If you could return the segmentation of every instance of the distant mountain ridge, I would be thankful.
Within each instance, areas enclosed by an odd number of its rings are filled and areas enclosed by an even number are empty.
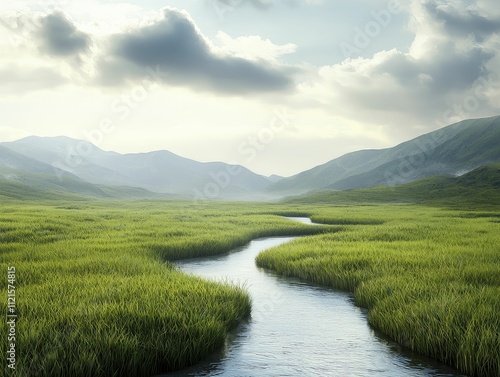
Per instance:
[[[38,197],[37,191],[51,197],[53,192],[96,197],[129,197],[136,198],[166,196],[197,200],[217,199],[252,200],[279,199],[318,190],[348,190],[382,185],[393,186],[432,176],[455,176],[464,174],[486,164],[500,162],[500,116],[462,121],[389,148],[377,150],[363,150],[350,153],[286,179],[275,175],[267,177],[255,173],[242,166],[216,162],[203,163],[182,157],[165,150],[146,153],[122,154],[104,151],[89,142],[65,137],[45,137],[31,136],[17,141],[0,143],[0,197],[4,191],[11,197],[22,197],[21,193],[31,197]]]
[[[277,180],[276,176],[268,178],[252,172],[245,167],[217,162],[203,163],[181,157],[168,151],[157,151],[146,153],[124,154],[104,151],[89,142],[65,137],[43,137],[31,136],[17,141],[0,143],[0,165],[4,155],[7,161],[9,153],[15,153],[23,159],[31,162],[32,169],[23,169],[31,164],[26,163],[18,169],[34,173],[52,174],[58,176],[70,176],[95,185],[139,187],[154,192],[168,194],[196,195],[205,199],[217,199],[234,196],[241,197],[263,189]]]
[[[500,115],[490,118],[467,120],[451,125],[400,144],[392,148],[376,150],[364,150],[350,153],[316,167],[280,181],[270,186],[267,190],[274,193],[281,193],[290,195],[303,193],[310,190],[327,189],[343,190],[369,187],[379,185],[395,185],[434,175],[456,175],[470,171],[482,165],[500,161]]]
[[[155,194],[146,190],[132,187],[95,185],[84,180],[69,172],[57,169],[53,166],[18,153],[0,145],[0,195],[18,199],[59,199],[63,198],[72,199],[77,199],[85,196],[107,198],[122,198],[126,197],[135,198],[154,197]]]

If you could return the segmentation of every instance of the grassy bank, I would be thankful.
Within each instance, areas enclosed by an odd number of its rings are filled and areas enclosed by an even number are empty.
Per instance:
[[[298,277],[308,281],[353,291],[358,305],[369,308],[369,322],[402,344],[455,367],[470,376],[500,376],[500,226],[500,213],[496,211],[455,211],[419,206],[380,206],[352,206],[312,209],[308,212],[313,220],[330,224],[343,224],[344,232],[307,237],[261,253],[257,258],[257,264],[285,275]]]
[[[190,365],[223,346],[227,330],[250,313],[250,299],[243,288],[205,281],[179,272],[167,260],[223,253],[256,237],[280,235],[299,235],[324,232],[325,229],[307,227],[264,212],[266,207],[243,204],[199,204],[172,202],[109,202],[95,201],[31,203],[4,201],[0,208],[0,270],[5,272],[0,284],[2,292],[7,292],[7,268],[14,265],[18,320],[16,328],[16,376],[145,376],[177,369]],[[8,349],[8,341],[1,341],[0,350],[4,356]],[[7,313],[7,300],[1,300],[0,311]],[[7,339],[6,326],[2,326],[1,339]]]

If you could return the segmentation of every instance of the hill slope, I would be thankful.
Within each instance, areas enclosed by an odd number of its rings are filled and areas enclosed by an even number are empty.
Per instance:
[[[496,206],[500,206],[500,162],[482,166],[470,172],[458,177],[442,176],[434,176],[421,179],[408,183],[390,187],[386,186],[379,186],[361,189],[338,191],[328,190],[309,194],[287,200],[294,203],[413,203],[439,203],[456,205],[469,204],[480,204]]]
[[[81,196],[109,198],[129,197],[133,198],[156,197],[154,193],[138,188],[119,186],[110,187],[103,185],[96,185],[88,182],[67,171],[63,171],[43,162],[28,157],[0,145],[0,197],[5,197],[19,199],[77,199]]]
[[[53,166],[16,152],[4,146],[0,145],[0,177],[6,174],[12,173],[12,171],[36,173],[50,174],[54,174],[56,171]],[[64,171],[61,175],[67,177],[77,178],[76,176],[68,172]]]
[[[463,173],[485,164],[500,161],[500,116],[495,117],[463,121],[421,136],[391,148],[376,150],[366,150],[350,153],[297,175],[282,180],[270,186],[268,190],[275,192],[294,193],[305,192],[309,190],[327,188],[340,190],[369,187],[379,185],[391,185],[404,183],[428,176],[439,175],[455,175]]]

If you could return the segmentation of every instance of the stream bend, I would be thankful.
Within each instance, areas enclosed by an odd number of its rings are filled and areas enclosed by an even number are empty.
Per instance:
[[[355,306],[353,297],[350,293],[304,283],[298,279],[283,277],[255,266],[255,257],[262,251],[286,243],[298,237],[273,237],[253,240],[245,246],[237,248],[225,255],[192,259],[175,262],[185,272],[216,280],[228,280],[238,284],[246,284],[252,299],[252,314],[250,319],[242,323],[227,337],[225,349],[194,366],[165,376],[232,376],[236,377],[307,376],[391,377],[400,376],[428,377],[461,376],[456,370],[402,348],[396,343],[373,330],[368,324],[367,311]],[[309,218],[290,218],[296,221],[312,224]]]

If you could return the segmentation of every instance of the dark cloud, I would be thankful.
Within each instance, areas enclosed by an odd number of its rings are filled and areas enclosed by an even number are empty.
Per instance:
[[[70,56],[78,54],[87,50],[90,44],[90,39],[88,35],[78,30],[72,22],[66,18],[64,14],[60,12],[55,12],[40,19],[40,29],[38,32],[38,37],[41,43],[41,47],[43,51],[56,56]]]
[[[450,54],[443,53],[436,62],[427,63],[429,73],[433,79],[432,87],[437,94],[445,93],[449,91],[467,90],[472,86],[477,79],[487,74],[486,64],[494,57],[493,53],[484,50],[480,48],[474,48],[461,54],[459,51],[451,51]]]
[[[147,68],[157,69],[161,71],[166,82],[176,85],[183,85],[225,93],[243,94],[251,92],[269,92],[286,90],[292,87],[291,71],[282,67],[276,67],[267,62],[261,61],[257,62],[230,56],[218,56],[211,49],[207,42],[199,32],[193,22],[183,13],[176,10],[166,9],[160,19],[150,25],[142,27],[136,30],[114,36],[111,41],[109,50],[98,65],[102,75],[101,80],[109,84],[144,76]]]
[[[438,21],[443,23],[445,28],[450,34],[462,36],[473,35],[478,41],[483,42],[485,38],[493,34],[500,32],[500,19],[491,19],[483,15],[478,14],[476,11],[469,9],[463,9],[461,13],[454,9],[443,9],[439,7],[438,3],[434,2],[429,2],[424,5],[429,15]]]

